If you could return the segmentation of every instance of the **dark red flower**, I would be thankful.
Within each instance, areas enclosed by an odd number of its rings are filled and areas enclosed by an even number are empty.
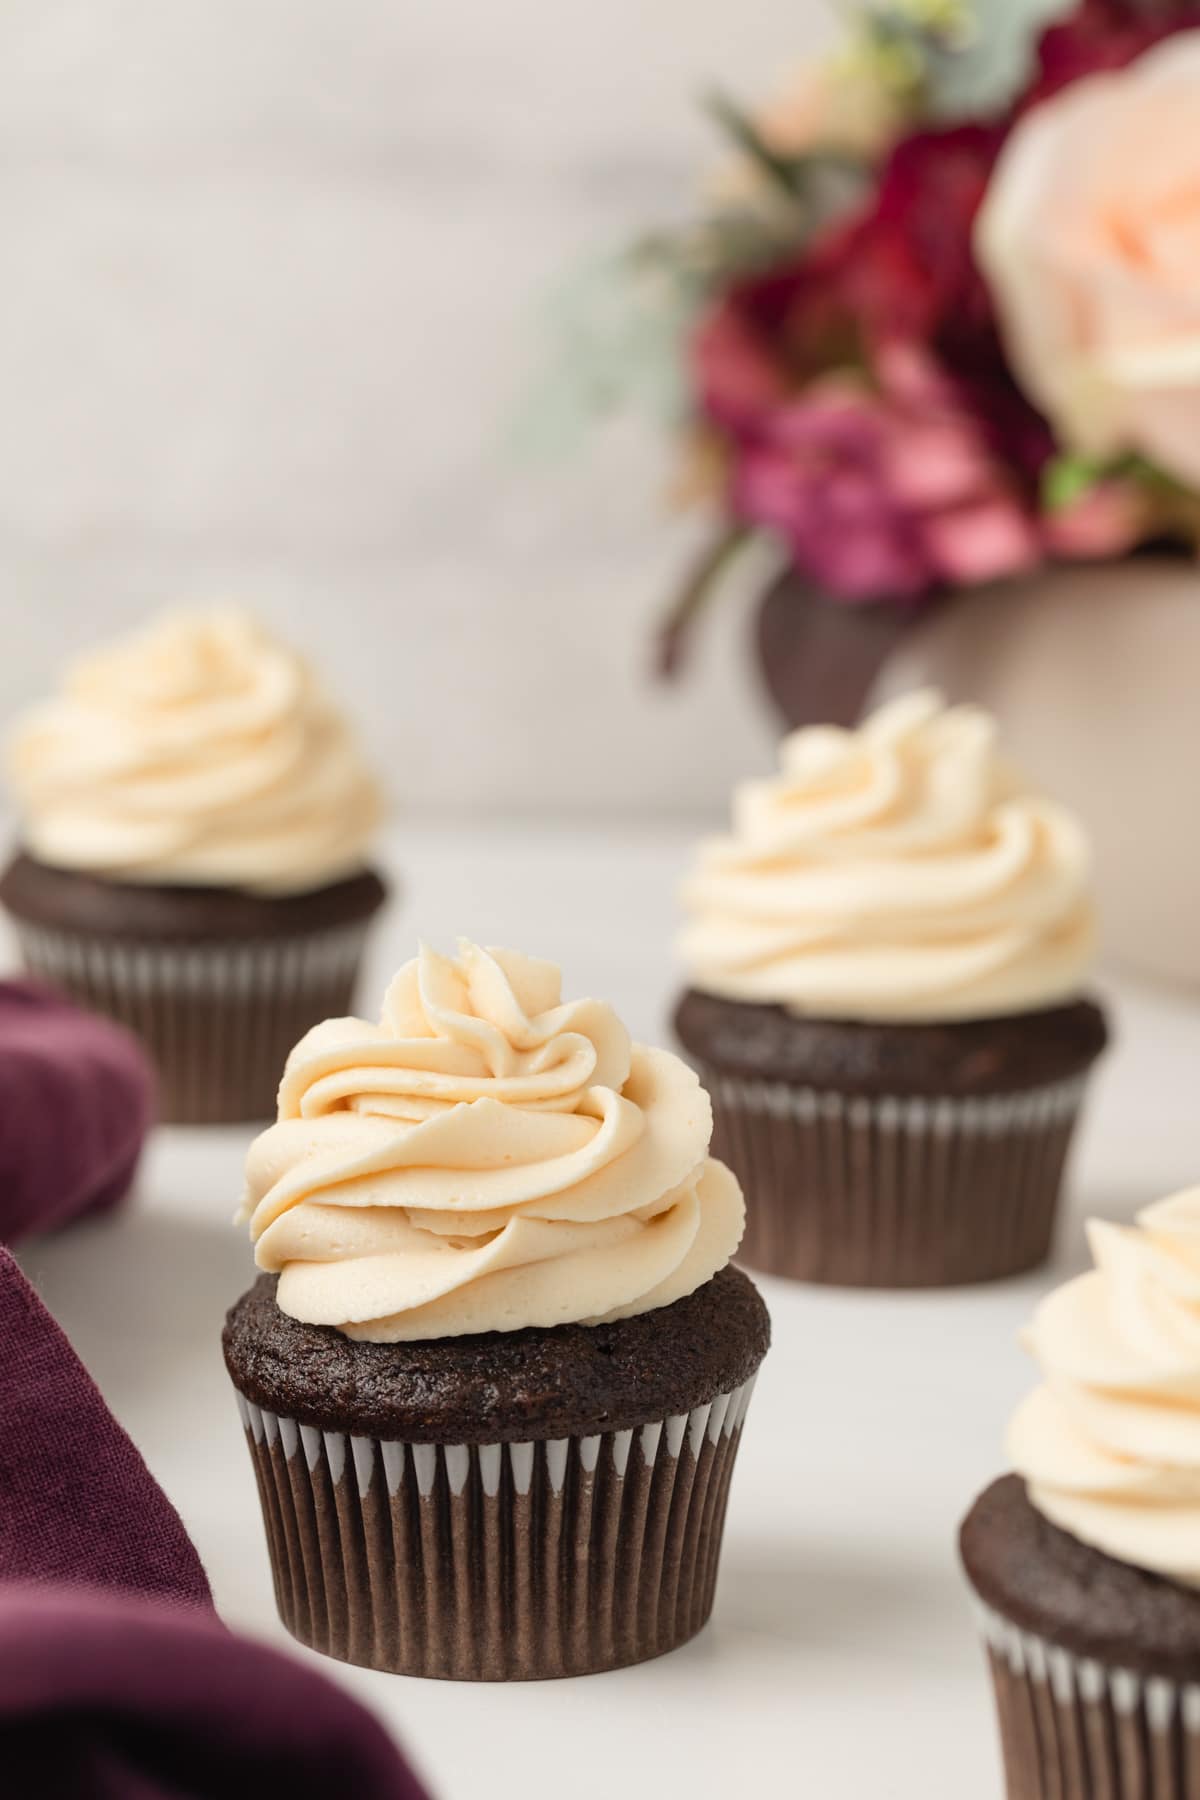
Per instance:
[[[840,234],[803,260],[733,288],[701,321],[692,344],[692,362],[700,407],[705,416],[722,430],[737,435],[751,435],[778,406],[832,368],[858,365],[863,357],[860,326],[847,285],[855,251],[847,235]]]
[[[694,361],[701,409],[721,429],[735,434],[753,429],[754,419],[831,369],[850,367],[870,370],[882,351],[895,342],[919,345],[956,387],[959,407],[975,414],[993,450],[1033,480],[1054,448],[1046,424],[1020,393],[1005,359],[986,287],[974,260],[971,232],[1004,135],[998,128],[968,127],[916,135],[896,146],[870,208],[827,236],[794,264],[733,288],[704,320],[696,339]]]
[[[944,582],[964,584],[1025,565],[1036,557],[1037,479],[1053,447],[1048,428],[1016,388],[1003,355],[987,290],[973,257],[972,228],[1003,138],[999,129],[972,127],[916,135],[900,144],[889,159],[870,208],[825,237],[794,264],[734,288],[703,321],[693,349],[701,411],[728,441],[731,507],[737,517],[777,530],[807,572],[843,598],[918,598]],[[936,468],[937,492],[912,487]]]
[[[1053,449],[1051,432],[1013,380],[999,335],[990,296],[973,254],[973,228],[1005,136],[1001,127],[965,126],[953,130],[918,134],[898,144],[885,168],[874,206],[857,227],[848,257],[852,272],[847,286],[871,343],[918,342],[956,388],[959,408],[974,415],[992,450],[1029,480],[1036,480]]]
[[[1002,132],[988,127],[969,125],[950,130],[918,133],[899,143],[885,165],[874,205],[853,231],[851,293],[876,333],[928,339],[955,317],[969,331],[990,327],[991,315],[987,293],[971,252],[971,231],[1002,143]]]
[[[1158,42],[1178,32],[1200,25],[1200,7],[1195,0],[1085,0],[1069,18],[1045,31],[1038,52],[1039,76],[1021,106],[1034,105],[1089,74],[1121,68]]]

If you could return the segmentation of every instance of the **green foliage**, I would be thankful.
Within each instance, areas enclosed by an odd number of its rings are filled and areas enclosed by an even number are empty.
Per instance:
[[[594,259],[564,280],[546,299],[540,320],[537,368],[515,419],[517,449],[537,457],[558,457],[575,451],[600,420],[625,412],[639,412],[666,429],[676,427],[686,410],[686,346],[690,330],[709,283],[702,262],[678,254],[674,239],[649,239],[622,252]]]
[[[670,429],[686,416],[688,397],[686,354],[691,330],[706,301],[738,278],[798,254],[820,228],[856,203],[871,179],[871,168],[847,152],[820,149],[803,155],[782,155],[765,141],[748,113],[725,94],[713,91],[705,99],[708,112],[755,178],[697,220],[648,236],[623,251],[595,259],[563,283],[542,309],[538,372],[517,418],[517,445],[536,454],[558,456],[576,448],[598,420],[633,410]],[[1075,0],[843,0],[849,34],[844,56],[867,69],[913,126],[993,113],[1007,105],[1028,73],[1037,34]],[[1084,475],[1068,460],[1047,479],[1051,488],[1073,497]]]
[[[1196,543],[1200,525],[1200,507],[1194,494],[1156,465],[1135,452],[1102,458],[1064,452],[1051,459],[1042,474],[1041,501],[1046,513],[1063,512],[1084,498],[1093,488],[1109,481],[1140,489],[1157,532]]]
[[[1020,91],[1031,73],[1037,39],[1045,28],[1072,10],[1076,0],[967,0],[964,10],[968,16],[954,42],[929,42],[925,67],[925,88],[929,115],[942,122],[992,116],[1003,111]]]
[[[705,100],[706,109],[737,151],[745,157],[763,179],[765,189],[785,211],[785,216],[776,220],[775,235],[781,236],[786,225],[789,246],[801,244],[812,232],[856,198],[870,172],[866,163],[848,152],[819,149],[799,155],[783,155],[768,145],[748,114],[720,90],[711,90]]]
[[[535,456],[561,456],[576,450],[598,422],[618,414],[637,413],[668,429],[678,426],[688,411],[687,346],[695,323],[708,299],[738,278],[791,256],[857,191],[862,171],[852,159],[820,156],[775,163],[769,200],[753,193],[743,202],[726,202],[701,219],[645,237],[623,251],[593,260],[562,282],[543,307],[539,365],[516,419],[517,448]],[[743,151],[760,162],[770,156],[746,119],[727,101],[718,104],[723,125]]]
[[[1061,453],[1050,461],[1043,472],[1041,486],[1042,505],[1050,513],[1063,511],[1074,505],[1098,482],[1112,471],[1112,462],[1071,453]]]
[[[868,61],[880,83],[896,96],[915,119],[938,124],[995,116],[1007,107],[1030,75],[1037,38],[1048,25],[1071,10],[1077,0],[850,0],[845,7],[850,28],[851,53]]]

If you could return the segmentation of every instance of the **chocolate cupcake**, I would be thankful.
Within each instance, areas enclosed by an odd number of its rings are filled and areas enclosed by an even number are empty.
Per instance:
[[[22,847],[0,882],[0,899],[13,919],[26,968],[137,1032],[159,1066],[163,1118],[178,1122],[223,1122],[271,1116],[280,1066],[294,1040],[319,1019],[349,1010],[367,928],[386,896],[382,880],[365,865],[367,846],[381,813],[379,793],[345,724],[336,716],[307,665],[239,611],[175,613],[113,649],[86,658],[69,671],[62,694],[22,720],[12,738],[8,765],[22,813]]]
[[[1132,1799],[1191,1800],[1200,1792],[1200,1338],[1199,1189],[1144,1211],[1136,1230],[1096,1224],[1091,1227],[1096,1269],[1054,1293],[1038,1310],[1028,1340],[1046,1379],[1017,1412],[1008,1447],[1017,1472],[994,1483],[977,1502],[961,1529],[961,1555],[975,1598],[995,1688],[1009,1800]]]
[[[312,1030],[290,1057],[279,1094],[279,1119],[250,1150],[245,1211],[263,1276],[229,1313],[223,1343],[254,1459],[281,1617],[301,1642],[348,1661],[402,1673],[465,1679],[529,1679],[596,1672],[672,1650],[701,1628],[711,1611],[730,1478],[753,1382],[770,1337],[766,1312],[749,1279],[727,1265],[741,1235],[744,1211],[736,1179],[707,1153],[712,1113],[697,1078],[673,1055],[632,1045],[612,1010],[594,1001],[562,1003],[558,970],[512,953],[463,945],[455,961],[424,950],[391,984],[380,1025],[338,1019]]]
[[[906,1287],[956,1285],[1008,1276],[1042,1263],[1049,1253],[1063,1173],[1087,1075],[1106,1043],[1105,1015],[1084,990],[1095,944],[1087,843],[1074,819],[1032,793],[998,758],[993,721],[973,707],[946,708],[935,694],[918,693],[887,706],[854,732],[823,728],[800,731],[784,742],[780,776],[742,787],[735,799],[733,835],[704,844],[683,893],[689,917],[680,942],[692,983],[675,1012],[676,1033],[713,1097],[715,1151],[734,1167],[749,1197],[743,1260],[773,1274],[853,1286]]]

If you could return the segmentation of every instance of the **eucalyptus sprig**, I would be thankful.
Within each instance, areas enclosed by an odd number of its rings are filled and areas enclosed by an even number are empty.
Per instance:
[[[702,101],[707,112],[739,152],[745,156],[778,198],[795,206],[802,215],[802,224],[810,229],[819,225],[832,207],[842,203],[869,175],[868,161],[846,150],[824,147],[797,155],[779,152],[768,142],[750,115],[722,90],[710,89]]]
[[[847,19],[851,52],[869,58],[879,80],[890,88],[910,114],[934,123],[999,114],[1007,107],[1029,75],[1038,34],[1050,23],[1069,12],[1076,0],[850,0],[839,9]],[[1151,8],[1158,0],[1124,0],[1132,8]]]

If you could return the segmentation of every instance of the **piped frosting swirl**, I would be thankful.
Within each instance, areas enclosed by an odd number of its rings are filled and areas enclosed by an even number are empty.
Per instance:
[[[359,871],[382,810],[379,791],[353,737],[300,655],[274,640],[244,611],[219,608],[169,614],[116,646],[85,657],[68,670],[61,693],[28,714],[13,732],[7,757],[27,848],[41,862],[118,880],[173,885],[210,885],[273,893],[302,893]]]
[[[662,1307],[697,1289],[728,1262],[742,1236],[743,1202],[736,1179],[708,1154],[713,1115],[698,1079],[675,1055],[634,1045],[612,1009],[596,1000],[562,1001],[560,971],[550,963],[463,943],[455,960],[423,947],[388,989],[380,1023],[332,1019],[306,1034],[289,1058],[280,1089],[278,1121],[257,1139],[248,1157],[245,1211],[260,1268],[278,1272],[277,1304],[293,1317],[372,1341],[402,1341],[575,1322],[594,1324]]]
[[[1026,1480],[1031,1501],[1050,1521],[1112,1557],[1192,1585],[1200,1584],[1200,1187],[1143,1210],[1134,1229],[1093,1221],[1088,1229],[1096,1268],[1057,1290],[1040,1304],[1025,1339],[1045,1378],[1017,1411],[1007,1444],[1013,1465]]]
[[[875,1021],[979,1018],[1046,1007],[1078,995],[1094,951],[1089,846],[1070,813],[1030,791],[998,756],[995,721],[975,706],[946,707],[936,693],[919,691],[885,706],[854,731],[825,727],[800,730],[783,742],[778,776],[745,784],[735,794],[732,834],[704,843],[682,893],[688,917],[679,945],[693,986],[727,998],[785,1006],[801,1014]]]

